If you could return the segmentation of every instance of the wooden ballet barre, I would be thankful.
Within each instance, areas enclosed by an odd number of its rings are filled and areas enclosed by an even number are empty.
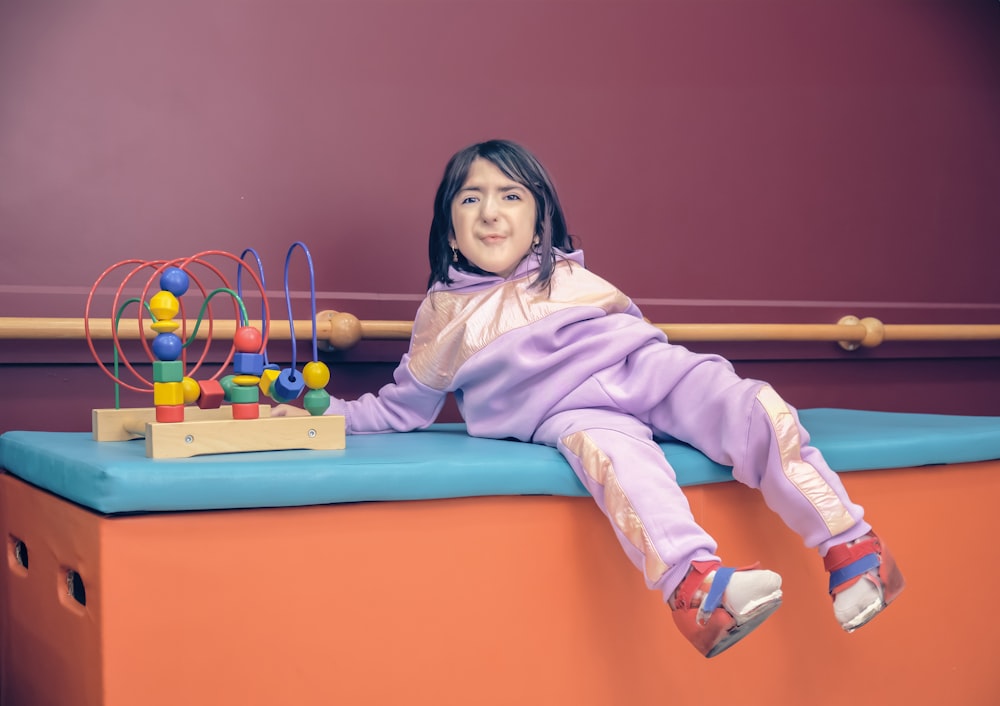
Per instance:
[[[654,324],[674,342],[834,342],[848,350],[875,347],[889,341],[1000,341],[1000,325],[902,325],[886,324],[873,317],[844,316],[835,324],[748,324],[744,323],[692,324]],[[340,350],[349,349],[362,340],[409,340],[413,325],[411,321],[360,320],[351,314],[327,310],[317,313],[317,338]],[[86,338],[84,320],[80,318],[0,317],[0,340],[77,340]],[[96,340],[111,340],[113,331],[110,319],[90,319],[90,336]],[[236,322],[229,320],[213,321],[211,336],[230,340],[236,331]],[[289,322],[271,320],[268,335],[273,340],[290,340]],[[134,318],[119,322],[118,337],[124,340],[137,340],[139,328]],[[294,320],[295,338],[303,340],[312,336],[312,321]],[[207,337],[207,326],[202,326],[197,338]],[[150,339],[156,333],[147,327],[145,333]]]

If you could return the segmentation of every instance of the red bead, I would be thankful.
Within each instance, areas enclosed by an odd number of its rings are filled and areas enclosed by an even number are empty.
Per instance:
[[[260,406],[255,403],[251,404],[247,403],[233,403],[231,407],[233,419],[247,420],[248,419],[255,419],[259,418]]]
[[[236,351],[247,353],[255,353],[259,352],[262,342],[262,334],[260,330],[255,327],[249,326],[242,326],[237,329],[234,335],[234,344]]]
[[[156,422],[167,423],[176,423],[184,421],[184,405],[162,405],[155,408],[156,418]]]
[[[199,408],[206,409],[215,409],[221,407],[224,400],[225,394],[223,387],[217,380],[205,380],[199,381],[200,393],[197,401]]]

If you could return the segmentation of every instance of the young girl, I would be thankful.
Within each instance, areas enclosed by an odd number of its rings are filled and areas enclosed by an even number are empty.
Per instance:
[[[825,558],[835,616],[845,630],[853,631],[880,613],[901,591],[904,583],[892,558],[809,439],[796,414],[766,383],[738,378],[727,360],[670,344],[663,333],[645,321],[636,305],[615,287],[585,269],[582,252],[574,248],[555,189],[543,166],[520,145],[495,139],[462,149],[449,161],[435,199],[429,242],[430,289],[416,316],[410,346],[390,384],[355,401],[334,401],[328,413],[345,415],[349,434],[415,430],[434,422],[449,392],[453,392],[471,436],[510,438],[557,447],[608,517],[627,555],[644,574],[648,587],[662,592],[682,633],[708,658],[720,653],[754,629],[781,605],[781,577],[767,569],[722,567],[713,538],[695,522],[673,471],[654,439],[668,436],[694,446],[716,462],[733,467],[734,478],[762,491],[766,504]]]

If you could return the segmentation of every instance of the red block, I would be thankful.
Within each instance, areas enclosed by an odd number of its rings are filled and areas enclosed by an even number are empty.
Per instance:
[[[216,380],[199,381],[200,395],[197,403],[200,409],[215,409],[221,407],[224,399],[224,390],[220,383]]]

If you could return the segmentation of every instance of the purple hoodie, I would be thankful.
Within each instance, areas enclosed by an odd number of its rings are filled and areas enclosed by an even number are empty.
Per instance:
[[[667,341],[663,333],[643,320],[640,310],[617,288],[584,268],[582,251],[559,255],[549,288],[531,288],[540,260],[533,253],[506,279],[493,275],[478,275],[451,269],[452,285],[435,284],[417,311],[409,350],[394,373],[394,383],[385,386],[375,395],[367,393],[355,401],[334,400],[328,413],[345,415],[349,434],[407,431],[428,426],[437,418],[448,392],[454,393],[469,433],[473,436],[530,440],[537,427],[564,398],[597,373],[622,364],[632,352],[654,341]]]

